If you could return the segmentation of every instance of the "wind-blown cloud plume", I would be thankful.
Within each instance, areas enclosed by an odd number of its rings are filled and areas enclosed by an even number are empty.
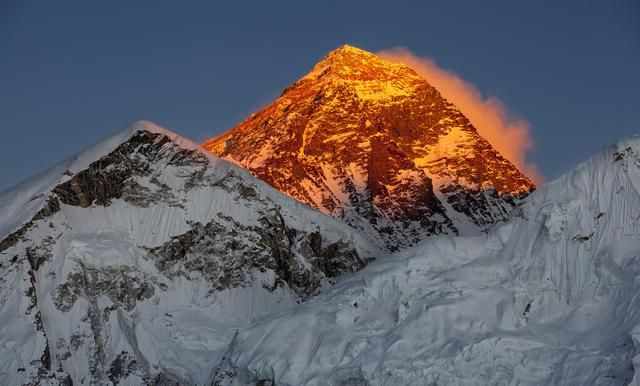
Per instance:
[[[483,97],[479,90],[473,85],[454,73],[439,67],[433,59],[417,56],[405,48],[395,48],[378,52],[377,55],[389,61],[405,64],[420,74],[448,100],[458,107],[476,128],[479,134],[489,142],[496,150],[513,163],[526,175],[536,183],[540,183],[545,180],[536,165],[527,161],[526,155],[533,147],[533,142],[529,134],[530,126],[525,120],[514,118],[509,115],[503,103],[495,97]]]

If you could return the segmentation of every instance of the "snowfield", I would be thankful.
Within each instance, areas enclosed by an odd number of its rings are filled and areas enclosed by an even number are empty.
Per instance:
[[[613,385],[640,384],[633,367],[640,365],[638,350],[640,327],[639,275],[640,264],[640,137],[618,142],[573,171],[533,193],[511,221],[492,230],[486,237],[434,237],[413,248],[373,263],[317,297],[275,317],[268,317],[239,332],[217,372],[219,385],[244,385],[265,379],[279,385]]]
[[[205,152],[198,146],[148,122],[137,122],[109,139],[0,195],[0,385],[205,385],[209,386],[486,385],[640,385],[636,370],[640,364],[640,137],[619,141],[563,177],[535,191],[513,213],[512,218],[483,235],[470,237],[434,236],[409,249],[393,254],[384,253],[382,240],[371,240],[349,227],[279,193],[239,167]]]

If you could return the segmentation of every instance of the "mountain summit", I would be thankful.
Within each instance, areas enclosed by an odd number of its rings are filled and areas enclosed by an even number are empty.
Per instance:
[[[339,276],[362,268],[371,258],[379,256],[378,248],[351,228],[277,192],[236,165],[223,161],[191,142],[150,122],[139,121],[75,156],[5,192],[0,195],[0,385],[204,385],[210,372],[221,360],[238,327],[307,299],[335,282]]]
[[[284,90],[279,98],[228,132],[205,142],[203,146],[211,152],[246,167],[256,176],[284,193],[385,241],[391,249],[409,246],[430,234],[475,234],[506,218],[519,199],[534,190],[534,184],[485,140],[458,108],[444,98],[429,82],[407,66],[384,60],[369,52],[346,45],[331,52],[306,75]]]

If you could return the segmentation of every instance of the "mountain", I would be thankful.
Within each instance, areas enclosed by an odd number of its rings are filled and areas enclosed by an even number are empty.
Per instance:
[[[202,385],[222,357],[239,326],[299,303],[335,282],[343,274],[357,270],[382,253],[376,244],[343,224],[285,196],[253,177],[250,173],[149,122],[137,122],[74,157],[0,195],[0,385]]]
[[[640,138],[620,141],[564,176],[532,193],[509,221],[490,230],[486,235],[471,237],[435,236],[412,248],[373,263],[306,303],[240,330],[214,375],[213,385],[427,385],[640,385],[640,360]]]
[[[564,176],[527,196],[505,221],[477,236],[436,235],[396,253],[387,253],[381,242],[278,192],[243,169],[154,124],[145,121],[135,123],[85,151],[0,195],[0,385],[180,385],[232,386],[355,385],[576,385],[595,384],[640,386],[637,370],[640,360],[640,137],[620,141]]]
[[[277,101],[204,148],[150,122],[138,121],[73,157],[0,194],[0,385],[221,386],[545,385],[640,385],[640,241],[640,137],[622,140],[555,181],[537,188],[483,139],[464,116],[412,70],[347,45],[329,54],[312,72],[287,89]]]
[[[520,200],[534,189],[534,184],[478,134],[474,127],[458,108],[443,98],[436,89],[409,67],[384,60],[371,53],[346,45],[330,53],[306,75],[284,90],[278,99],[228,132],[204,143],[203,147],[250,170],[253,174],[284,193],[345,222],[373,238],[381,238],[391,250],[407,247],[432,234],[477,234],[506,219]]]

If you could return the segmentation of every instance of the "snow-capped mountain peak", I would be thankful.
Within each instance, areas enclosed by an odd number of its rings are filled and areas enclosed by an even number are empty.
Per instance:
[[[204,143],[205,148],[250,170],[253,174],[282,192],[345,222],[375,238],[382,238],[390,249],[405,248],[431,234],[476,234],[507,218],[517,201],[534,189],[533,183],[483,139],[458,108],[443,98],[436,89],[409,67],[382,59],[373,54],[351,46],[342,46],[325,57],[306,75],[284,90],[278,99],[228,132]]]
[[[636,370],[639,366],[640,316],[638,277],[640,270],[640,138],[621,140],[567,174],[532,193],[513,210],[506,221],[477,236],[436,235],[394,254],[387,254],[366,235],[283,194],[253,177],[251,173],[150,122],[141,120],[0,196],[0,384],[63,385],[178,385],[237,386],[450,384],[455,385],[514,384],[525,385],[640,385]]]
[[[221,357],[238,327],[258,318],[296,304],[333,283],[340,275],[360,269],[381,253],[377,245],[341,223],[279,193],[243,169],[217,157],[193,143],[148,121],[137,122],[68,160],[0,195],[0,384],[97,384],[202,384]]]

